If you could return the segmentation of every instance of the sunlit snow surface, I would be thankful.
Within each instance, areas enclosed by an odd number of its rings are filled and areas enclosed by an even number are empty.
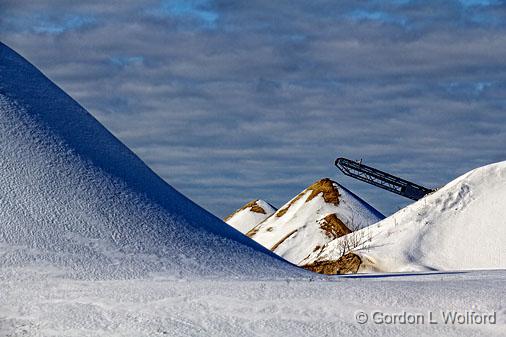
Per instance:
[[[366,237],[371,239],[355,251],[364,260],[359,271],[403,272],[410,271],[478,269],[506,269],[506,160],[478,168],[459,177],[433,193],[395,213],[382,221],[360,231]],[[338,238],[327,245],[320,254],[318,258],[331,260],[339,257],[335,252],[343,238]]]
[[[483,271],[404,276],[394,275],[352,278],[337,278],[332,281],[282,280],[265,281],[253,280],[232,280],[225,278],[214,280],[197,279],[189,281],[165,279],[161,276],[147,279],[107,281],[88,281],[68,280],[36,272],[7,270],[0,271],[0,336],[129,336],[133,337],[150,336],[302,336],[506,336],[506,271]],[[360,310],[370,315],[376,311],[388,314],[403,313],[428,315],[432,311],[440,324],[417,324],[419,325],[357,323],[355,316]],[[495,325],[444,324],[439,316],[441,311],[474,312],[481,314],[496,314],[497,320]]]
[[[337,183],[331,181],[331,185],[339,195],[338,206],[331,202],[326,202],[321,192],[311,200],[308,200],[312,192],[310,187],[281,207],[280,210],[287,209],[285,214],[278,216],[279,212],[268,218],[257,226],[251,238],[268,248],[276,247],[273,251],[287,260],[301,266],[314,261],[306,259],[313,253],[318,256],[321,247],[325,247],[332,239],[321,227],[321,223],[327,215],[333,214],[345,224],[354,229],[367,227],[383,219],[384,216],[364,201]]]
[[[225,222],[239,231],[244,234],[245,234],[260,223],[272,215],[277,210],[270,204],[263,200],[255,200],[256,207],[262,208],[263,212],[253,211],[251,206],[243,209],[240,209],[233,213],[230,217],[225,220]]]

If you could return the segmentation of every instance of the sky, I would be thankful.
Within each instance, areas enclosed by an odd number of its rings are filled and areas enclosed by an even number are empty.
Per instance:
[[[324,1],[124,0],[52,1],[0,0],[0,40],[19,52],[89,111],[171,185],[219,217],[224,217],[251,199],[263,199],[279,207],[319,178],[329,177],[341,183],[385,214],[391,214],[411,201],[344,176],[332,165],[338,155],[354,159],[433,189],[476,167],[506,159],[506,2],[497,0],[396,0]]]

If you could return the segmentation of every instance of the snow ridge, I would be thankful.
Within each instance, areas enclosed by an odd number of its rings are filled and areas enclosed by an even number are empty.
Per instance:
[[[70,277],[99,279],[143,277],[149,273],[160,272],[177,277],[205,276],[264,277],[282,277],[301,275],[301,272],[192,202],[166,183],[77,103],[22,57],[3,44],[0,44],[0,162],[0,258],[0,268],[23,268],[29,266],[46,266]]]

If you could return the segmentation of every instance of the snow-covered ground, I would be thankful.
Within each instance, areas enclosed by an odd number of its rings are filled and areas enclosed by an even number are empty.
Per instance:
[[[360,278],[336,278],[332,281],[282,280],[233,280],[225,278],[218,280],[195,279],[191,280],[166,279],[162,276],[143,279],[98,281],[67,280],[40,272],[36,273],[1,270],[0,277],[0,336],[102,336],[106,337],[125,336],[137,337],[148,336],[285,336],[289,337],[324,336],[506,336],[506,271],[480,271],[451,274],[377,276]],[[474,316],[495,315],[496,324],[445,324],[442,312],[449,314],[456,312],[463,314],[475,312]],[[423,315],[423,322],[418,318],[418,324],[387,323],[390,317],[408,315]],[[358,324],[356,316],[363,320],[360,311],[368,315],[368,323]],[[430,324],[430,311],[438,324]]]
[[[247,233],[249,237],[291,262],[298,265],[304,264],[305,259],[313,252],[319,250],[329,242],[347,233],[373,224],[384,218],[384,216],[364,201],[337,183],[329,179],[321,179],[310,186],[284,205],[278,211]]]
[[[239,231],[244,234],[246,233],[272,215],[277,209],[267,202],[263,200],[253,200],[231,214],[225,218],[225,222]]]
[[[506,161],[478,168],[461,176],[435,192],[401,210],[382,221],[356,233],[370,239],[355,252],[362,258],[361,272],[373,271],[390,272],[430,270],[497,269],[506,267]],[[322,252],[316,253],[310,258],[325,261],[338,259],[336,247],[346,238],[338,238],[326,246]]]

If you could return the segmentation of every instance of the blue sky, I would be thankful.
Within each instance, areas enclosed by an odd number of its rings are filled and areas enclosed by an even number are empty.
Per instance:
[[[394,0],[386,1],[215,1],[209,0],[97,1],[75,2],[59,0],[47,1],[5,0],[0,3],[0,39],[26,57],[79,102],[173,186],[218,216],[224,216],[251,199],[262,198],[279,207],[318,178],[334,178],[388,215],[410,201],[341,176],[332,165],[337,155],[356,159],[430,187],[437,187],[475,167],[506,159],[506,3],[497,0],[427,1]]]

